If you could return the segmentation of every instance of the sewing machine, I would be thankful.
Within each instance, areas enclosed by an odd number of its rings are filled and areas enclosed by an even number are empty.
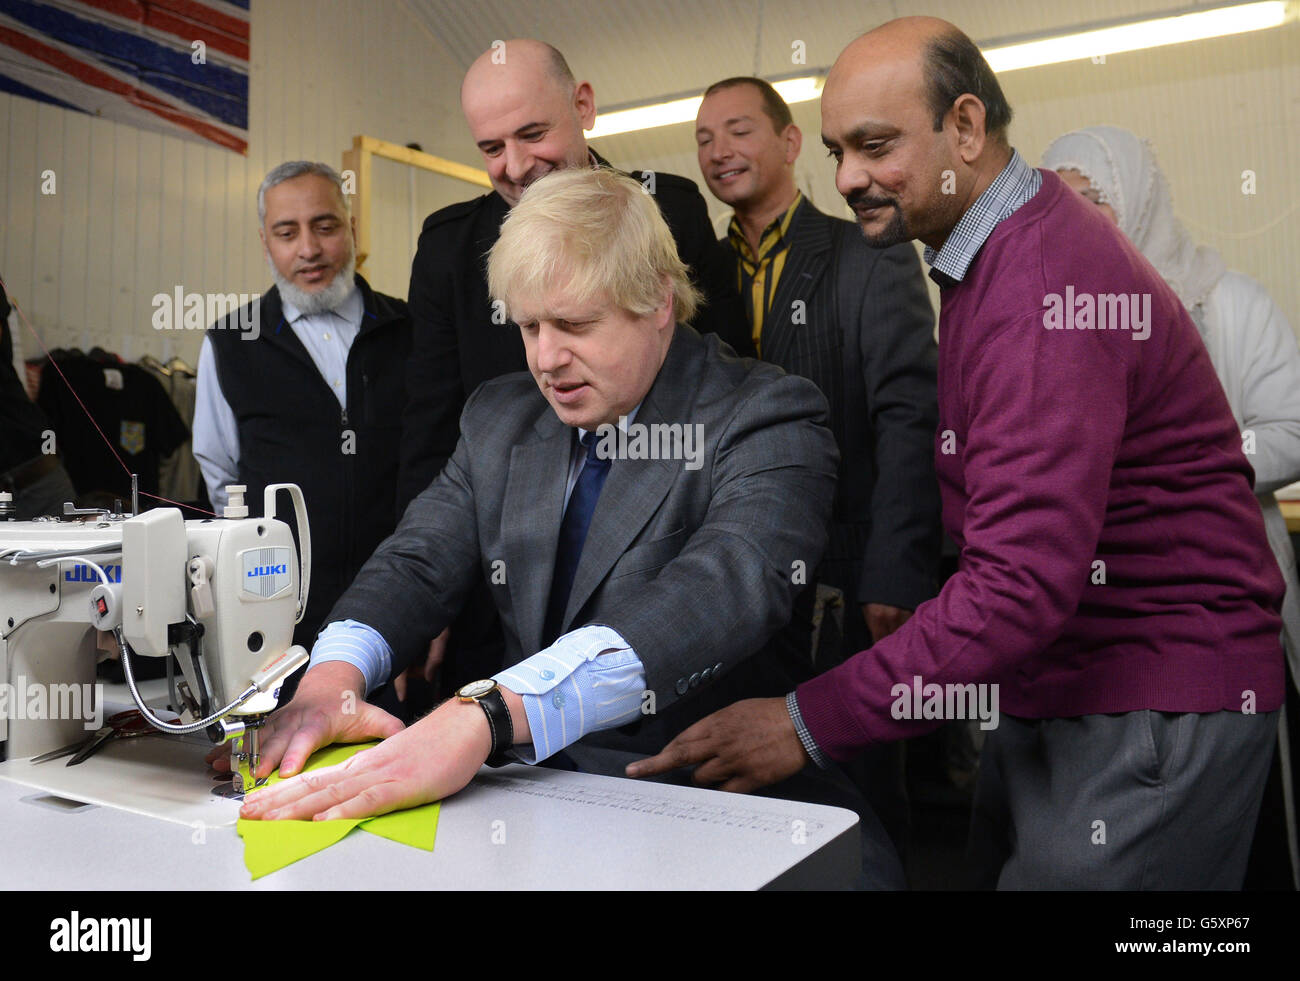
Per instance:
[[[220,519],[184,520],[178,508],[163,508],[127,514],[65,505],[63,518],[8,521],[8,494],[0,494],[0,686],[7,699],[0,707],[0,758],[24,760],[86,736],[94,698],[98,631],[110,632],[117,642],[127,683],[137,707],[156,729],[176,735],[204,730],[214,744],[232,743],[232,769],[256,768],[258,729],[277,704],[280,683],[309,659],[306,649],[292,644],[293,629],[306,607],[310,575],[310,536],[303,495],[295,484],[277,484],[265,488],[263,518],[249,518],[241,485],[227,488],[230,502]],[[167,658],[172,705],[182,709],[179,723],[163,721],[143,701],[135,680],[132,658],[138,656]],[[301,541],[299,556],[288,524],[275,518],[278,491],[290,494]]]

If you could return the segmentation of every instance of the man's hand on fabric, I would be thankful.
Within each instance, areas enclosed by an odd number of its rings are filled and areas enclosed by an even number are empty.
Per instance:
[[[380,746],[358,753],[341,764],[304,773],[248,796],[239,814],[246,819],[306,819],[327,820],[373,816],[442,799],[465,787],[486,760],[491,748],[491,736],[485,714],[480,706],[452,699],[418,722],[384,740]]]
[[[259,732],[259,764],[253,776],[259,779],[267,778],[278,766],[285,777],[297,774],[310,756],[319,748],[336,743],[355,743],[390,737],[404,730],[402,722],[387,712],[365,701],[363,676],[357,668],[343,661],[330,661],[313,666],[304,675],[292,700],[270,716]],[[207,761],[220,771],[229,769],[230,745],[215,747],[208,755]]]
[[[862,605],[862,611],[874,643],[880,641],[900,628],[912,616],[912,610],[876,603],[868,603]]]
[[[719,790],[745,793],[778,782],[800,771],[809,761],[782,698],[742,700],[708,716],[685,730],[656,755],[629,765],[626,770],[627,776],[636,778],[654,776],[685,766],[699,764],[692,777],[698,785],[716,785]]]

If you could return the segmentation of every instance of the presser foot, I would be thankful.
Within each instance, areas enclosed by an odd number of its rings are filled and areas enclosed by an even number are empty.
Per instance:
[[[234,775],[233,790],[241,796],[267,783],[267,778],[256,779],[253,775],[260,762],[260,755],[258,751],[258,732],[256,728],[252,728],[239,738],[232,753],[232,771]]]

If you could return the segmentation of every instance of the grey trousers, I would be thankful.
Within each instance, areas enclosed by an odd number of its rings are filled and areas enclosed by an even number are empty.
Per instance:
[[[989,733],[981,757],[973,809],[968,857],[976,888],[1021,889],[1207,890],[1240,889],[1274,747],[1278,712],[1250,715],[1234,712],[1174,714],[1143,710],[1120,714],[1029,721],[1002,714],[998,728]]]

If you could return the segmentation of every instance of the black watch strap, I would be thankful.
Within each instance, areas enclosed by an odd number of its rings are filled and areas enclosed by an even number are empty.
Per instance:
[[[508,707],[499,687],[474,700],[483,708],[486,714],[492,738],[491,750],[486,762],[488,766],[499,767],[514,762],[505,755],[513,746],[514,739],[513,724]]]

